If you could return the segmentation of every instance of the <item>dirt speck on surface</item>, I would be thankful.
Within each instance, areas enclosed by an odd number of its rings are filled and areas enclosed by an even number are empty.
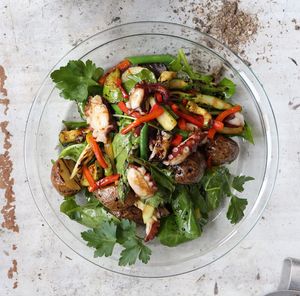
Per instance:
[[[298,65],[297,61],[293,58],[292,57],[288,57],[297,67]]]
[[[215,282],[214,289],[214,295],[218,295],[219,291],[217,282]]]
[[[194,1],[184,0],[179,2],[179,8],[176,8],[175,3],[171,9],[175,8],[177,9],[176,13],[180,15],[184,24],[191,15],[193,15],[192,20],[197,30],[210,34],[237,53],[242,54],[243,48],[250,42],[255,39],[255,36],[259,27],[259,22],[257,16],[241,9],[240,9],[238,0],[214,0]]]
[[[257,273],[256,278],[256,280],[260,280],[261,276],[260,278],[260,273]]]

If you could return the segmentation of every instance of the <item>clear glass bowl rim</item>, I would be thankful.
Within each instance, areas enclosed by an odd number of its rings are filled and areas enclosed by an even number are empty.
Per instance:
[[[254,73],[243,61],[240,57],[233,52],[228,47],[209,35],[195,30],[187,26],[168,22],[154,21],[140,21],[127,23],[112,27],[97,33],[88,38],[67,52],[56,64],[49,72],[44,79],[35,97],[30,109],[26,124],[24,139],[24,161],[25,169],[28,180],[28,184],[34,201],[39,211],[49,226],[61,241],[69,247],[76,253],[90,262],[104,269],[121,274],[137,277],[154,278],[159,278],[179,275],[196,270],[214,262],[229,252],[245,238],[255,225],[261,216],[271,196],[275,183],[278,169],[279,155],[279,146],[277,125],[271,104],[263,87]],[[152,31],[153,27],[162,25],[171,29],[178,29],[178,31],[184,30],[203,37],[224,50],[240,63],[242,64],[246,73],[248,78],[250,77],[252,85],[250,89],[260,96],[265,109],[268,110],[268,116],[264,117],[264,121],[270,129],[267,135],[267,148],[269,160],[269,167],[265,169],[270,173],[267,180],[264,180],[264,186],[263,199],[259,205],[255,210],[255,219],[250,221],[243,221],[243,227],[238,237],[234,242],[228,240],[220,247],[218,253],[200,265],[196,264],[189,268],[182,271],[168,271],[164,273],[152,274],[148,272],[141,274],[117,267],[113,268],[106,267],[92,261],[83,255],[64,240],[47,219],[46,214],[36,196],[35,192],[37,189],[34,183],[35,176],[29,168],[30,164],[28,160],[33,156],[30,147],[32,140],[32,128],[35,122],[34,118],[36,105],[36,102],[51,73],[60,63],[63,60],[87,42],[101,35],[119,28],[127,28],[132,26],[139,27],[139,25],[146,26],[149,28],[147,32],[141,30],[140,34],[160,34]],[[185,36],[160,32],[162,34],[169,35],[173,37],[182,38],[191,41]],[[122,35],[122,38],[131,36],[131,34],[126,35]],[[36,134],[33,135],[36,139]],[[239,72],[236,73],[240,76]]]

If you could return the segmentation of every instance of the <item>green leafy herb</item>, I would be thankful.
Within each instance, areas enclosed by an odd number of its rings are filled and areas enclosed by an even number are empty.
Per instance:
[[[249,176],[245,176],[243,175],[241,176],[235,176],[232,182],[231,186],[235,189],[240,192],[243,192],[244,190],[244,186],[245,182],[249,181],[254,180],[254,178]]]
[[[250,126],[246,121],[245,124],[243,132],[240,136],[244,138],[246,140],[253,144],[254,144],[254,138],[253,140],[252,130]]]
[[[236,85],[231,80],[227,78],[224,78],[219,82],[218,87],[224,88],[222,90],[223,96],[224,94],[225,99],[229,99],[230,98],[235,94],[236,90]]]
[[[197,238],[201,235],[201,230],[199,225],[196,220],[194,212],[194,207],[187,190],[185,186],[178,186],[172,197],[171,205],[173,210],[174,214],[165,218],[160,228],[158,237],[161,243],[168,246],[175,246],[183,242]]]
[[[120,70],[118,69],[116,69],[110,73],[107,77],[104,84],[103,89],[103,95],[109,103],[117,103],[124,100],[122,93],[120,89],[117,84],[117,80],[120,79],[121,75]]]
[[[227,213],[227,218],[234,224],[238,223],[243,217],[244,215],[244,211],[248,203],[246,199],[238,198],[238,197],[233,195],[231,198],[231,199]]]
[[[112,255],[113,249],[117,241],[116,235],[117,225],[113,223],[106,222],[102,223],[101,227],[95,228],[93,230],[89,230],[81,233],[82,238],[88,242],[87,244],[89,247],[93,247],[96,249],[94,253],[94,257],[98,257],[105,256],[107,257]]]
[[[51,77],[57,88],[61,90],[60,95],[66,99],[70,100],[74,100],[78,102],[84,102],[87,98],[93,88],[94,91],[97,86],[99,94],[101,89],[97,81],[103,73],[103,69],[97,67],[93,62],[89,60],[85,63],[80,60],[74,60],[68,62],[67,66],[62,67],[59,69],[51,73]]]
[[[62,150],[59,156],[59,158],[64,158],[71,159],[76,162],[83,151],[86,148],[87,144],[85,143],[81,143],[79,144],[75,144],[68,146]]]
[[[229,182],[230,178],[230,174],[228,169],[224,167],[218,167],[211,170],[207,171],[206,172],[201,181],[201,182],[206,193],[206,200],[209,212],[219,207],[221,199],[226,195],[230,195],[230,184]]]
[[[161,225],[159,231],[158,237],[160,241],[160,243],[169,247],[173,247],[190,240],[185,236],[185,233],[179,229],[178,224],[177,226],[176,218],[174,214],[171,215],[167,217],[166,217],[161,220]]]
[[[88,125],[86,121],[79,122],[73,121],[64,121],[63,119],[62,123],[66,126],[65,127],[70,130],[75,129],[88,127]]]
[[[89,230],[82,233],[82,238],[88,242],[87,246],[93,247],[96,249],[94,253],[94,257],[109,256],[112,254],[116,242],[124,247],[120,255],[119,262],[119,266],[131,265],[135,263],[137,259],[141,260],[143,263],[147,263],[150,259],[151,251],[148,247],[143,244],[141,239],[137,237],[136,232],[136,225],[134,222],[127,220],[121,220],[120,223],[115,224],[111,222],[106,222],[99,227],[92,230]]]
[[[95,228],[100,226],[106,221],[118,221],[118,219],[114,216],[108,212],[100,205],[99,201],[95,199],[91,199],[87,204],[81,205],[77,204],[74,198],[66,198],[60,207],[60,211],[65,214],[71,219],[76,221],[81,224],[91,228]]]
[[[156,78],[153,72],[146,68],[138,67],[132,67],[123,73],[122,78],[122,82],[125,89],[128,93],[129,93],[134,86],[138,83],[142,81],[148,82],[150,83],[154,83],[156,82]]]
[[[179,49],[177,57],[168,65],[169,70],[178,72],[179,71],[183,71],[187,73],[192,80],[199,80],[207,83],[211,81],[212,81],[212,76],[208,75],[204,75],[197,72],[193,71],[192,67],[190,66],[188,62],[185,54],[183,50],[181,49]]]
[[[244,189],[244,185],[246,181],[254,180],[254,178],[246,176],[237,176],[232,179],[232,177],[228,169],[224,167],[217,167],[213,169],[208,171],[207,171],[201,181],[203,188],[205,192],[205,197],[208,207],[209,211],[216,209],[219,205],[222,198],[226,196],[231,197],[230,205],[227,212],[227,216],[231,223],[235,223],[239,222],[244,215],[243,213],[245,209],[247,204],[247,200],[239,198],[232,193],[231,188],[235,189],[241,193]]]

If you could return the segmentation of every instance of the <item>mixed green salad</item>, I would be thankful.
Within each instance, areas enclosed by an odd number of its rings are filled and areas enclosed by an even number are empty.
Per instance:
[[[229,78],[217,79],[212,75],[205,75],[194,70],[189,63],[182,49],[176,57],[168,54],[128,57],[105,72],[91,61],[72,60],[65,66],[53,72],[51,77],[63,98],[76,102],[82,121],[63,121],[64,127],[59,136],[61,151],[57,160],[53,162],[51,174],[52,184],[64,198],[60,210],[70,218],[90,228],[81,234],[87,245],[95,249],[94,256],[110,256],[116,244],[121,245],[123,249],[120,254],[119,265],[132,265],[138,259],[147,264],[151,255],[150,242],[155,238],[163,245],[171,247],[200,237],[212,211],[219,207],[223,199],[230,198],[227,217],[231,223],[236,224],[243,218],[247,200],[235,195],[236,191],[243,192],[245,182],[254,178],[246,176],[233,176],[225,165],[235,160],[239,153],[239,146],[231,137],[240,137],[253,143],[253,139],[250,126],[246,123],[242,114],[242,106],[234,104],[231,98],[235,92],[235,85]],[[144,238],[137,233],[137,224],[144,228]]]

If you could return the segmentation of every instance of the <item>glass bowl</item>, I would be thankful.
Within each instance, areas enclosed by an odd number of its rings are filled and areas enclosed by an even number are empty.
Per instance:
[[[248,234],[260,217],[272,192],[277,172],[278,158],[278,138],[276,124],[270,103],[263,88],[254,74],[239,57],[212,37],[185,26],[161,22],[137,22],[117,26],[99,33],[86,40],[73,49],[58,62],[50,72],[73,59],[91,60],[105,69],[114,65],[126,56],[161,53],[176,54],[179,48],[183,48],[192,62],[202,70],[208,71],[223,64],[226,74],[237,84],[237,92],[232,100],[244,107],[246,121],[253,127],[255,146],[239,139],[240,153],[238,158],[230,167],[232,174],[254,176],[255,180],[246,184],[245,191],[241,194],[249,201],[243,221],[236,225],[231,225],[226,216],[226,201],[211,217],[210,221],[204,228],[204,233],[199,239],[171,248],[160,245],[158,241],[149,242],[152,252],[151,261],[146,265],[139,262],[130,267],[118,267],[118,248],[110,258],[93,258],[93,251],[81,238],[80,233],[85,227],[71,220],[58,210],[62,199],[52,186],[50,181],[51,159],[56,159],[58,154],[58,134],[62,127],[62,120],[77,119],[75,103],[61,99],[48,74],[43,83],[32,105],[27,123],[25,139],[25,165],[30,188],[37,207],[51,228],[62,241],[82,257],[102,268],[123,274],[141,277],[162,277],[176,275],[192,271],[210,264],[231,250]]]

